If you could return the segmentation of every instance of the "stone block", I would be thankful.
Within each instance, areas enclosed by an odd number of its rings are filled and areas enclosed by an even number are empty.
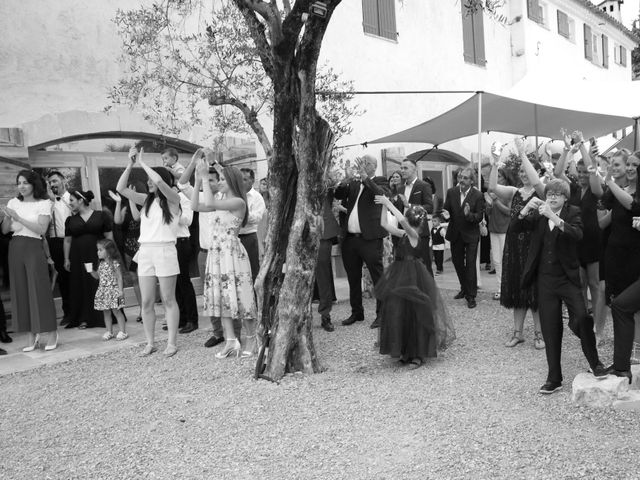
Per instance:
[[[619,399],[614,401],[612,405],[614,409],[619,410],[640,412],[640,391],[636,390],[630,390],[625,393],[620,395]]]
[[[602,379],[598,379],[589,373],[581,373],[576,376],[572,384],[572,401],[577,404],[596,408],[611,407],[614,401],[618,400],[622,395],[629,391],[629,384],[627,379],[611,376]]]

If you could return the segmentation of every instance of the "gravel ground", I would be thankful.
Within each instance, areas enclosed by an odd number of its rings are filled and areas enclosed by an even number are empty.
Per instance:
[[[485,294],[474,311],[452,298],[455,292],[443,291],[456,324],[458,339],[445,354],[412,372],[374,350],[376,331],[369,329],[370,320],[327,333],[317,327],[313,332],[326,372],[314,375],[289,374],[279,385],[252,379],[252,361],[245,359],[215,360],[215,349],[204,349],[205,330],[180,338],[180,352],[169,360],[157,354],[145,359],[137,357],[137,349],[127,349],[0,377],[2,408],[0,412],[0,478],[199,479],[289,478],[294,479],[479,479],[640,478],[640,417],[636,413],[578,408],[569,401],[572,377],[588,368],[576,340],[566,328],[563,361],[565,384],[563,392],[545,398],[536,392],[547,375],[544,353],[533,349],[532,319],[527,319],[526,342],[512,350],[502,346],[511,329],[511,315]],[[348,315],[348,304],[343,302],[334,307],[334,323]],[[611,358],[611,346],[601,349],[606,364]],[[365,311],[372,320],[374,303],[368,299]]]

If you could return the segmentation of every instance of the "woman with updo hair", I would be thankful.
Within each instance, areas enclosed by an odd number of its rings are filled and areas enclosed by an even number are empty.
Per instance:
[[[98,283],[87,270],[85,264],[92,264],[92,271],[97,265],[97,241],[104,238],[113,239],[111,217],[101,210],[93,210],[91,203],[94,198],[93,191],[74,190],[70,192],[69,205],[73,214],[67,218],[65,225],[64,254],[64,268],[70,273],[69,286],[72,295],[70,321],[64,328],[83,328],[104,326],[102,313],[94,309],[94,298]]]

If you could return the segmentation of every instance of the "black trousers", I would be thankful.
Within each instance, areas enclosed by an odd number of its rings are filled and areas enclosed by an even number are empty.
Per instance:
[[[434,261],[435,261],[437,271],[443,271],[444,250],[433,250]]]
[[[180,315],[180,320],[179,324],[181,327],[188,323],[192,323],[198,326],[198,315],[195,291],[191,282],[189,268],[194,253],[191,242],[190,237],[182,237],[177,239],[176,243],[176,247],[179,266],[180,271],[176,283],[176,300],[179,307]]]
[[[611,306],[613,320],[614,336],[614,369],[621,371],[630,371],[630,358],[634,340],[635,328],[634,314],[640,310],[640,279],[639,279],[631,285],[613,299]]]
[[[364,312],[362,304],[362,267],[365,263],[370,273],[375,286],[383,272],[382,255],[383,257],[383,239],[378,239],[366,240],[360,236],[355,236],[348,233],[342,244],[342,257],[348,280],[350,291],[350,302],[352,315],[358,318],[364,318]],[[376,301],[376,315],[380,309],[380,301]]]
[[[6,334],[6,314],[2,300],[0,300],[0,332],[5,332]]]
[[[319,302],[318,309],[318,313],[322,316],[326,316],[330,315],[335,291],[333,279],[333,274],[331,260],[331,252],[333,243],[332,239],[321,239],[320,243],[316,268],[316,282]]]
[[[57,272],[57,282],[61,296],[63,313],[65,318],[69,316],[71,312],[70,309],[69,297],[70,293],[69,272],[64,268],[64,253],[63,248],[64,238],[52,237],[48,239],[50,254],[54,263],[54,266]]]
[[[451,251],[452,261],[458,278],[460,283],[461,289],[465,296],[475,298],[477,294],[477,277],[476,262],[478,247],[478,239],[471,242],[466,242],[461,238],[451,242]]]
[[[593,318],[587,315],[585,304],[580,287],[570,282],[565,275],[551,275],[539,274],[537,279],[538,285],[538,308],[543,338],[546,344],[545,348],[548,366],[548,381],[559,382],[563,381],[561,366],[561,350],[563,330],[562,311],[562,301],[566,304],[569,314],[569,328],[580,340],[583,353],[591,368],[595,367],[599,362],[595,336]]]
[[[259,271],[260,267],[259,256],[259,243],[258,238],[256,233],[250,233],[248,234],[240,234],[239,238],[244,247],[247,252],[250,262],[252,274],[252,279],[254,283]]]

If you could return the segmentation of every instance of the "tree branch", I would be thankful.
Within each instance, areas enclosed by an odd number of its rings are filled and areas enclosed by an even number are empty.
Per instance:
[[[257,18],[255,10],[247,4],[256,3],[249,0],[232,0],[244,18],[266,74],[267,74],[272,81],[274,80],[274,62],[270,44],[269,44],[266,33],[265,25]]]
[[[246,104],[235,98],[215,93],[217,92],[212,92],[209,97],[208,101],[210,106],[218,106],[229,105],[235,107],[244,115],[245,120],[257,137],[265,151],[265,154],[268,159],[273,155],[273,148],[266,132],[258,120],[256,111]]]

